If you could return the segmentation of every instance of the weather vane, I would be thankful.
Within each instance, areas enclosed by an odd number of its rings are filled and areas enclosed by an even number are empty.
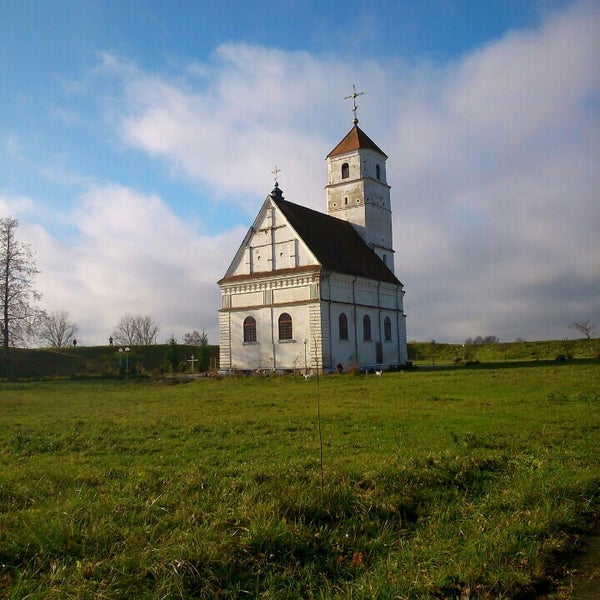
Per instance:
[[[364,94],[364,92],[356,92],[356,88],[354,83],[352,86],[353,91],[351,95],[345,97],[345,99],[352,99],[353,104],[352,109],[352,111],[354,115],[353,123],[356,125],[358,123],[358,119],[356,113],[357,109],[356,98],[359,96]]]

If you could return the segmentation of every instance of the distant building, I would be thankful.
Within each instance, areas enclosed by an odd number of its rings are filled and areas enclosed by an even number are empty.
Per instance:
[[[333,371],[337,366],[392,367],[407,362],[406,317],[403,308],[404,287],[395,275],[390,190],[386,176],[386,155],[359,127],[355,117],[353,127],[328,156],[327,215],[287,201],[277,183],[266,199],[219,285],[222,299],[219,317],[220,339],[220,370],[225,371],[252,370],[323,369]]]

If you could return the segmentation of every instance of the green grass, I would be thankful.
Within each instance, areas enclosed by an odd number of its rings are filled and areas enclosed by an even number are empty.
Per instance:
[[[149,381],[72,381],[2,384],[0,395],[0,597],[13,598],[391,598],[529,598],[540,592],[569,597],[559,580],[600,508],[600,364],[564,365],[406,372],[374,376],[330,376],[319,381],[324,451],[325,485],[321,487],[317,425],[317,382],[294,377],[203,379],[179,386]]]
[[[543,361],[554,361],[557,356],[561,355],[569,359],[592,359],[600,357],[600,339],[589,340],[585,339],[571,340],[556,340],[489,343],[474,345],[450,344],[446,343],[412,342],[408,343],[408,358],[418,365],[440,365],[472,363],[504,363]]]

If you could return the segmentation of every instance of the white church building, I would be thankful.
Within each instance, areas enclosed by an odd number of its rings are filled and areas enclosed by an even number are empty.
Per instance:
[[[221,307],[219,313],[220,348],[220,368],[222,372],[299,369],[332,371],[339,367],[394,368],[407,362],[406,317],[403,308],[404,286],[395,275],[390,190],[386,176],[386,154],[359,128],[355,112],[354,127],[327,156],[328,182],[326,189],[327,215],[286,200],[276,181],[222,279],[218,283],[221,293]]]

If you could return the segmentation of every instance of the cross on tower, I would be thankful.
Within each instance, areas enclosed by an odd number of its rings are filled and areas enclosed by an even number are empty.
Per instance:
[[[278,173],[281,172],[281,169],[278,168],[276,164],[275,167],[272,173],[274,175],[275,183],[277,183],[278,177]]]
[[[353,123],[356,125],[358,123],[358,119],[356,113],[357,109],[356,98],[359,96],[364,94],[364,92],[356,92],[356,88],[354,83],[352,86],[353,92],[351,95],[345,97],[345,99],[352,99],[353,102],[352,111],[354,115]]]

